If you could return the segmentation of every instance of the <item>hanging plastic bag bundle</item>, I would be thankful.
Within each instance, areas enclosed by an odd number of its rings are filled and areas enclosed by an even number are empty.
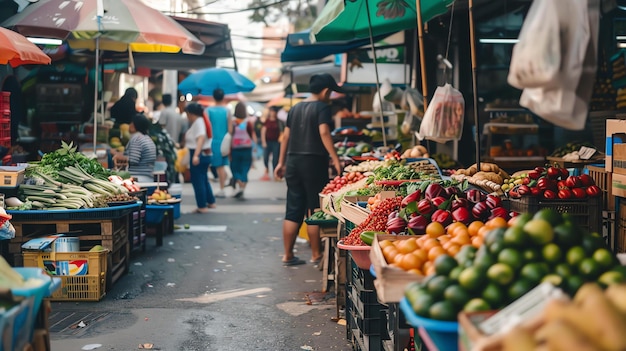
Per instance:
[[[421,140],[426,139],[441,143],[453,140],[460,140],[463,128],[465,105],[463,95],[449,84],[443,86],[438,86],[434,94],[433,98],[428,106],[421,124],[419,133],[417,133],[417,137]]]
[[[527,88],[553,86],[558,83],[562,57],[561,48],[559,9],[554,1],[534,1],[531,6],[525,19],[518,38],[519,42],[513,47],[509,72],[507,79],[509,84],[519,89]]]

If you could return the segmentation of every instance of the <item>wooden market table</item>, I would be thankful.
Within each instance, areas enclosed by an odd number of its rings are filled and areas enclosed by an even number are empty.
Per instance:
[[[111,287],[122,275],[129,271],[131,244],[134,234],[132,225],[134,213],[139,212],[143,204],[140,200],[126,205],[100,208],[69,210],[57,210],[53,211],[45,210],[7,211],[12,216],[11,223],[15,229],[15,237],[9,241],[8,255],[14,266],[22,266],[22,245],[32,239],[54,234],[66,234],[80,238],[81,251],[86,251],[95,245],[101,245],[110,251],[107,260],[107,288]]]

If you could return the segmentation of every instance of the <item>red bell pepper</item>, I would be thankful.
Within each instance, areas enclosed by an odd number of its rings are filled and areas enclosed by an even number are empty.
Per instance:
[[[571,189],[579,187],[581,187],[582,183],[579,177],[577,176],[568,176],[565,180],[565,185]]]
[[[429,199],[422,199],[417,203],[417,207],[419,214],[424,215],[429,215],[434,211],[435,207]]]
[[[540,178],[537,183],[537,187],[541,190],[544,191],[549,189],[550,190],[556,190],[557,186],[557,184],[555,180],[544,177],[545,178]]]
[[[569,175],[569,170],[565,168],[559,168],[559,170],[561,174],[561,179],[566,179]]]
[[[488,196],[487,194],[486,202],[487,206],[491,209],[499,207],[502,205],[502,202],[499,196],[497,196],[489,194]]]
[[[525,185],[520,185],[517,190],[520,196],[529,195],[531,194],[531,188]]]
[[[457,210],[455,209],[463,207],[465,208],[469,208],[469,202],[467,199],[463,198],[458,198],[458,197],[453,200],[452,201],[452,208],[451,206],[452,211]]]
[[[443,188],[440,184],[436,183],[432,183],[427,186],[425,193],[425,197],[428,199],[432,199],[436,197],[441,196],[443,192],[445,195],[445,192]]]
[[[571,190],[575,198],[580,199],[586,198],[587,194],[585,190],[581,188],[573,188]]]
[[[472,208],[472,213],[476,219],[481,220],[487,217],[489,213],[490,210],[486,203],[487,202],[477,202]]]
[[[551,179],[558,179],[561,175],[559,168],[555,167],[549,167],[547,170],[547,177]]]
[[[409,232],[413,235],[420,235],[425,234],[425,231],[426,227],[430,222],[426,216],[422,216],[420,215],[415,217],[414,217],[409,221],[407,225]]]
[[[579,178],[583,187],[588,187],[596,184],[594,180],[590,175],[586,174],[583,174],[579,176]]]
[[[431,221],[439,222],[440,223],[445,227],[450,224],[452,223],[452,216],[450,212],[446,210],[439,209],[435,211],[431,217]]]
[[[572,193],[569,189],[565,188],[564,189],[560,189],[557,194],[557,197],[560,199],[567,199],[571,198],[572,194]]]
[[[480,190],[474,189],[470,189],[466,191],[466,197],[470,202],[477,203],[481,201],[483,196]]]
[[[405,229],[407,224],[405,220],[400,217],[397,217],[387,221],[387,231],[390,233],[395,233],[397,234],[403,232]]]
[[[552,190],[548,189],[543,192],[543,197],[547,199],[555,199],[557,198],[557,194]]]
[[[437,196],[439,197],[432,198],[431,201],[431,202],[435,208],[439,208],[446,203],[447,199],[441,196]]]
[[[532,187],[534,188],[530,188],[530,194],[533,196],[538,197],[542,197],[543,195],[544,190],[541,190],[541,189],[537,187]]]
[[[590,197],[597,197],[602,195],[602,190],[596,185],[592,185],[586,188],[586,194]]]
[[[500,217],[506,219],[507,221],[510,219],[509,212],[505,208],[501,207],[497,207],[492,209],[491,208],[489,220],[490,219],[497,217]]]
[[[541,173],[535,170],[532,170],[528,172],[528,178],[533,179],[539,179],[541,175]]]
[[[465,207],[458,207],[457,209],[453,210],[452,214],[452,218],[454,221],[461,222],[467,225],[468,224],[473,220],[473,217],[470,211]]]
[[[405,196],[401,202],[401,207],[406,207],[409,203],[418,201],[420,199],[421,195],[421,191],[418,189],[412,193]]]

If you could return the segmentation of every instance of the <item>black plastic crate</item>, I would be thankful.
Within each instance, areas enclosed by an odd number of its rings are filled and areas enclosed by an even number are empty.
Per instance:
[[[565,200],[557,199],[554,200],[542,199],[532,196],[524,196],[518,199],[510,198],[510,210],[519,213],[535,213],[542,209],[549,208],[563,214],[568,214],[574,224],[578,225],[592,232],[596,232],[601,233],[602,210],[601,204],[602,198],[600,197],[581,199],[569,199]]]
[[[363,335],[378,335],[384,337],[386,333],[386,320],[381,318],[362,318],[355,314],[355,311],[352,311],[352,318],[353,322]],[[378,316],[380,317],[380,311]]]
[[[380,318],[381,311],[386,309],[387,307],[377,302],[371,302],[369,303],[361,301],[358,296],[358,292],[353,285],[348,292],[348,298],[351,302],[351,306],[350,310],[355,311],[358,317],[363,319],[376,318]]]
[[[365,335],[357,328],[352,329],[352,343],[355,350],[364,351],[377,351],[382,350],[382,339],[380,335]]]
[[[374,277],[372,275],[368,270],[364,270],[358,267],[350,255],[348,255],[349,264],[348,267],[349,271],[347,275],[348,277],[348,281],[352,284],[356,284],[357,281],[363,289],[368,290],[373,290],[375,289],[373,281],[374,281]]]

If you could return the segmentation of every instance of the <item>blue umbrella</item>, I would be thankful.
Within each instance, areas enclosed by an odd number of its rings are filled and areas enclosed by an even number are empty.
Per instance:
[[[225,94],[234,94],[240,92],[251,92],[256,86],[254,83],[244,76],[233,69],[214,67],[213,68],[203,69],[193,73],[179,83],[178,88],[182,94],[203,95],[211,96],[214,90],[218,88],[222,89]]]

